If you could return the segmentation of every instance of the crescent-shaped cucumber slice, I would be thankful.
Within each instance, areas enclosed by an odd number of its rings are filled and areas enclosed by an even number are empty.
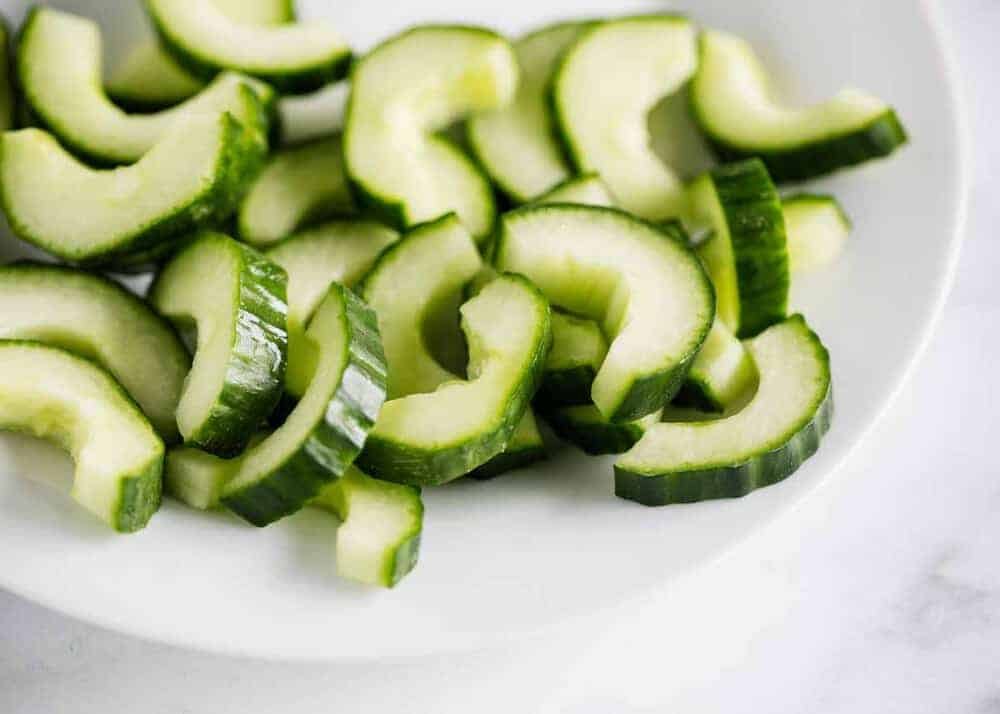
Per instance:
[[[712,421],[661,423],[650,428],[632,449],[620,457],[615,465],[615,494],[649,506],[743,495],[786,478],[817,450],[821,439],[830,426],[833,410],[829,354],[801,316],[797,315],[771,327],[745,344],[759,371],[759,385],[750,403],[734,415]]]
[[[89,361],[57,348],[31,342],[0,340],[0,429],[22,431],[53,442],[69,452],[76,464],[71,494],[77,502],[118,531],[131,532],[143,528],[160,504],[164,444],[144,416],[112,377]]]

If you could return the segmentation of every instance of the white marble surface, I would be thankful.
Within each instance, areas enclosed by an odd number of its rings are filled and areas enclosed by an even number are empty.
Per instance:
[[[199,655],[134,640],[69,620],[0,592],[0,713],[27,714],[100,711],[169,714],[360,711],[373,712],[612,714],[780,712],[912,714],[950,712],[1000,714],[1000,473],[993,451],[1000,389],[994,361],[1000,353],[1000,299],[995,278],[1000,261],[1000,141],[997,137],[1000,4],[997,0],[946,0],[944,11],[963,72],[973,134],[974,181],[968,236],[958,278],[936,337],[906,390],[882,424],[839,475],[814,498],[715,565],[659,595],[616,622],[600,622],[562,642],[529,642],[507,651],[379,665],[276,665]]]

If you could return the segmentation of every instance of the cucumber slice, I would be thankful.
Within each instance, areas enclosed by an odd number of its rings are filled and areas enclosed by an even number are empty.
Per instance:
[[[196,329],[196,350],[177,410],[177,422],[185,443],[225,457],[241,452],[255,429],[268,417],[281,395],[287,356],[286,305],[286,272],[253,250],[222,234],[205,232],[176,255],[160,272],[150,291],[150,303],[184,333]]]
[[[39,123],[59,138],[61,143],[86,160],[100,165],[134,163],[160,141],[169,129],[184,119],[196,114],[217,114],[227,111],[248,127],[274,112],[274,91],[266,84],[238,74],[228,73],[217,78],[200,94],[180,106],[153,114],[127,115],[109,100],[101,85],[101,36],[99,27],[92,20],[38,6],[32,10],[23,29],[18,50],[18,69],[25,100]],[[266,138],[267,125],[261,127]]]
[[[571,203],[607,207],[614,207],[614,201],[607,187],[597,174],[585,174],[585,175],[569,179],[562,183],[557,185],[534,200],[535,204]]]
[[[255,132],[250,132],[228,114],[220,116],[195,116],[173,127],[151,151],[134,165],[111,170],[95,170],[81,164],[63,150],[51,135],[35,128],[0,135],[0,188],[4,210],[13,231],[22,239],[61,259],[89,266],[131,269],[170,249],[195,228],[224,220],[232,211],[264,154]]]
[[[812,194],[800,194],[783,199],[782,205],[787,235],[789,262],[792,272],[807,272],[832,264],[841,253],[851,230],[850,219],[833,196]]]
[[[505,274],[487,285],[476,297],[462,305],[462,325],[469,347],[468,381],[454,380],[443,384],[433,392],[408,395],[385,403],[359,462],[360,468],[380,478],[416,485],[445,483],[469,472],[500,453],[509,441],[539,383],[543,365],[551,340],[549,306],[543,295],[523,277]]]
[[[608,353],[608,343],[595,320],[581,318],[554,311],[552,317],[552,327],[553,343],[545,365],[542,383],[534,402],[548,409],[559,406],[591,404],[591,390],[597,374]]]
[[[713,421],[658,424],[648,430],[641,440],[615,463],[615,490],[617,495],[649,506],[745,495],[751,491],[777,482],[792,474],[818,448],[820,440],[830,426],[833,409],[829,356],[824,346],[798,314],[770,328],[746,343],[760,375],[758,390],[748,405],[735,415]]]
[[[708,332],[715,312],[712,286],[691,250],[652,226],[616,209],[577,205],[562,204],[524,207],[504,215],[494,263],[499,270],[522,273],[535,282],[554,304],[576,314],[598,320],[612,343],[592,386],[591,399],[612,422],[633,421],[659,410],[674,396]]]
[[[856,89],[845,89],[828,101],[805,108],[792,108],[781,105],[773,97],[769,79],[750,45],[738,37],[717,31],[704,32],[700,41],[700,64],[692,85],[691,104],[696,120],[719,155],[726,161],[755,156],[763,159],[775,180],[780,182],[804,180],[890,154],[907,141],[906,133],[894,110],[880,99]]]
[[[683,207],[683,184],[676,174],[660,160],[651,147],[647,121],[648,114],[662,98],[677,91],[694,72],[697,58],[694,28],[686,19],[667,14],[619,19],[598,24],[585,31],[564,55],[553,81],[552,100],[556,120],[569,155],[577,171],[599,173],[622,208],[643,218],[658,220],[678,215]]]
[[[0,429],[23,431],[56,443],[71,454],[75,462],[72,497],[119,532],[132,532],[143,528],[159,506],[164,445],[147,420],[115,381],[95,365],[60,349],[30,342],[0,340]]]
[[[93,361],[110,373],[136,401],[165,441],[172,443],[179,439],[175,414],[190,359],[183,345],[171,327],[138,298],[111,280],[62,266],[32,263],[17,263],[0,267],[0,338],[37,341],[63,348]]]
[[[283,93],[307,93],[344,77],[350,64],[351,52],[340,34],[324,22],[312,21],[272,26],[260,26],[234,20],[213,3],[202,0],[145,0],[145,5],[163,45],[183,67],[196,76],[207,79],[223,69],[236,70],[264,80]]]
[[[698,252],[715,286],[719,320],[740,338],[750,337],[786,317],[789,283],[789,272],[785,230],[780,199],[764,164],[757,158],[718,167],[696,179],[690,187],[690,207],[696,223],[707,225],[713,230],[711,236],[698,246]]]
[[[342,522],[337,532],[336,549],[337,572],[340,576],[366,584],[392,588],[417,564],[423,520],[423,505],[418,488],[373,479],[352,466],[338,481],[325,487],[311,504],[332,511]]]
[[[197,93],[204,87],[204,82],[193,76],[177,63],[154,39],[145,41],[132,47],[109,79],[106,90],[117,104],[139,111],[158,110],[178,103]],[[291,0],[211,0],[229,19],[251,25],[271,25],[294,21],[294,11]]]
[[[316,349],[306,340],[306,325],[328,290],[330,282],[337,282],[350,289],[369,270],[382,250],[399,239],[398,233],[378,223],[360,220],[330,222],[298,234],[273,246],[266,254],[270,260],[283,268],[288,276],[288,314],[287,318],[289,367],[286,376],[285,391],[296,397],[305,393],[315,365]]]
[[[470,472],[468,476],[478,480],[489,480],[510,471],[519,469],[546,459],[548,454],[533,410],[529,407],[515,429],[502,452]]]
[[[431,392],[444,383],[458,379],[455,374],[443,367],[433,356],[428,326],[430,320],[453,304],[465,284],[477,274],[483,263],[468,232],[453,213],[438,220],[413,229],[401,240],[383,252],[358,288],[359,293],[377,313],[387,361],[389,366],[388,397],[393,400],[413,394]],[[381,472],[371,471],[381,477]]]
[[[472,117],[467,124],[467,133],[471,149],[497,186],[515,203],[525,203],[570,178],[571,172],[556,138],[547,94],[551,76],[561,55],[590,23],[568,22],[546,27],[526,35],[513,44],[521,71],[519,87],[513,102],[507,107]]]
[[[384,41],[357,64],[352,73],[352,89],[345,122],[344,149],[348,174],[363,203],[388,223],[402,229],[454,211],[479,241],[488,237],[495,219],[495,206],[491,187],[476,165],[448,141],[433,133],[471,114],[501,107],[513,100],[519,71],[513,50],[503,38],[484,29],[469,27],[421,26]]]
[[[743,404],[756,385],[756,368],[746,348],[720,320],[716,319],[698,355],[693,362],[684,384],[674,401],[675,406],[692,407],[709,413],[719,413],[730,411]]]
[[[544,418],[559,438],[575,446],[586,453],[592,455],[618,454],[627,451],[635,445],[650,426],[660,421],[661,413],[657,412],[632,422],[614,423],[606,419],[593,404],[555,408],[544,412]]]
[[[327,484],[340,478],[355,459],[365,442],[385,399],[386,367],[374,312],[350,291],[334,282],[310,322],[307,337],[317,345],[318,353],[314,375],[304,395],[279,429],[247,451],[236,474],[225,486],[222,499],[225,505],[254,525],[262,526],[297,511]]]
[[[234,477],[240,466],[241,458],[225,459],[196,448],[183,446],[169,449],[166,455],[163,474],[163,488],[166,493],[187,505],[200,510],[210,510],[219,506],[225,485]]]
[[[271,157],[241,203],[238,219],[240,239],[257,246],[265,246],[288,236],[297,229],[309,223],[337,216],[348,216],[357,212],[346,178],[340,136],[278,151]]]

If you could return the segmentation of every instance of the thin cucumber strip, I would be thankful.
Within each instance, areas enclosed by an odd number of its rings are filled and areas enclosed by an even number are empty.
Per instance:
[[[718,31],[707,31],[700,36],[699,67],[692,84],[691,107],[701,128],[722,159],[727,161],[756,156],[764,161],[777,182],[804,180],[891,154],[907,141],[906,132],[894,110],[881,100],[857,89],[845,89],[827,101],[804,108],[788,108],[774,99],[769,78],[750,45],[738,37]]]
[[[648,220],[660,220],[678,215],[682,211],[684,198],[683,183],[675,173],[661,161],[651,147],[647,119],[649,113],[662,98],[679,90],[694,72],[697,61],[695,30],[686,18],[667,15],[652,15],[612,20],[596,24],[583,32],[563,57],[553,80],[551,99],[557,124],[571,160],[578,172],[599,172],[619,207]]]
[[[200,91],[206,83],[192,75],[175,61],[169,53],[165,51],[155,39],[149,39],[133,46],[122,61],[114,70],[106,85],[107,92],[118,105],[138,111],[158,110],[179,103]],[[235,21],[253,25],[271,25],[294,21],[294,10],[291,0],[211,0],[226,16]]]
[[[462,325],[469,347],[468,381],[458,380],[448,381],[432,392],[414,394],[386,402],[358,464],[364,471],[383,479],[416,485],[444,483],[470,472],[502,451],[517,427],[540,380],[542,367],[551,342],[550,309],[544,296],[522,276],[503,275],[486,286],[478,295],[461,306]]]
[[[543,412],[544,418],[559,438],[575,446],[589,455],[602,455],[623,453],[634,446],[650,426],[660,421],[661,414],[657,412],[634,422],[613,423],[606,419],[593,404],[553,408]]]
[[[288,343],[289,365],[286,375],[285,392],[300,398],[305,392],[315,366],[316,348],[306,339],[306,328],[309,320],[325,295],[332,281],[351,289],[367,273],[383,249],[398,240],[400,234],[380,224],[364,220],[344,220],[330,222],[302,232],[276,244],[265,253],[268,259],[282,267],[288,275]]]
[[[357,212],[348,184],[344,166],[340,136],[277,151],[271,156],[240,205],[238,220],[238,231],[241,239],[255,246],[266,246],[288,236],[306,224],[339,216],[350,216]]]
[[[690,205],[696,223],[711,228],[711,236],[698,246],[698,252],[715,286],[719,320],[740,338],[750,337],[785,318],[788,298],[789,274],[785,227],[780,199],[764,164],[757,158],[718,167],[696,179],[689,189]]]
[[[717,413],[731,411],[744,403],[756,385],[756,368],[746,348],[720,320],[716,319],[689,371],[685,382],[674,401],[675,406],[692,407],[706,412]]]
[[[63,350],[33,342],[0,340],[0,429],[22,431],[53,442],[69,452],[76,464],[71,495],[81,505],[120,532],[132,532],[143,528],[159,507],[164,445],[150,424],[113,378],[92,363]]]
[[[615,203],[607,187],[598,175],[591,173],[569,179],[555,186],[550,190],[534,199],[533,203],[539,204],[564,203],[572,203],[608,207],[613,207]]]
[[[18,73],[25,100],[38,121],[76,154],[93,163],[106,165],[134,163],[155,146],[172,127],[192,115],[228,112],[247,127],[263,119],[267,122],[274,111],[275,92],[267,85],[244,75],[226,73],[217,78],[200,93],[180,106],[152,114],[127,114],[110,101],[101,84],[101,35],[98,25],[89,19],[39,6],[31,12],[22,31],[18,52]],[[266,142],[267,126],[262,126],[262,141]]]
[[[166,455],[163,474],[163,488],[166,494],[193,508],[201,510],[209,510],[219,507],[225,486],[237,473],[241,461],[240,457],[225,459],[193,447],[182,446],[169,449]]]
[[[87,266],[130,270],[171,249],[194,229],[222,221],[231,214],[240,195],[255,174],[264,152],[254,131],[249,131],[227,113],[221,116],[194,116],[173,127],[137,164],[112,170],[94,170],[80,163],[61,148],[54,137],[38,128],[7,132],[0,136],[0,186],[3,208],[16,236],[63,260]]]
[[[596,376],[591,391],[592,400],[606,417],[615,422],[633,421],[660,410],[677,392],[711,325],[715,310],[712,287],[697,258],[686,245],[667,237],[660,229],[615,209],[567,204],[526,206],[503,216],[494,264],[499,270],[522,273],[534,282],[557,307],[598,321],[610,342],[608,353]]]
[[[252,249],[222,234],[205,232],[177,254],[160,272],[150,290],[149,302],[183,332],[195,328],[197,341],[192,365],[177,408],[177,422],[185,443],[219,455],[230,456],[240,453],[257,427],[266,419],[280,399],[287,361],[286,300],[287,277],[284,270]]]
[[[851,230],[851,221],[834,196],[811,194],[799,194],[783,199],[782,204],[786,228],[790,270],[794,272],[808,272],[824,267],[834,262],[843,250]]]
[[[740,496],[788,477],[815,451],[830,425],[833,411],[829,356],[824,346],[798,314],[769,328],[746,344],[760,374],[758,390],[746,408],[727,418],[701,422],[661,423],[649,429],[639,442],[615,463],[615,491],[618,496],[650,506]]]
[[[179,439],[175,416],[185,377],[190,367],[190,357],[172,327],[137,297],[109,279],[63,266],[24,262],[0,267],[0,339],[31,340],[63,348],[95,362],[110,373],[134,399],[166,442],[175,444]]]
[[[145,6],[163,45],[180,65],[196,76],[207,80],[223,69],[236,70],[264,80],[283,93],[307,93],[343,77],[350,63],[351,51],[340,34],[325,22],[311,21],[263,26],[234,20],[213,3],[200,0],[145,0]]]
[[[392,588],[413,569],[418,559],[424,509],[419,489],[409,486],[373,479],[352,466],[338,481],[325,487],[311,504],[333,512],[342,522],[337,532],[336,549],[337,573],[341,576],[364,584]]]
[[[334,282],[309,324],[307,336],[319,348],[315,371],[306,391],[281,426],[242,457],[238,471],[225,485],[222,500],[226,506],[254,525],[263,526],[297,511],[325,487],[343,475],[362,449],[385,399],[386,365],[374,312],[356,294]]]
[[[542,382],[534,402],[547,410],[559,406],[591,404],[591,392],[594,380],[608,353],[608,343],[598,324],[593,320],[573,316],[553,311],[552,320],[553,343],[545,365]]]
[[[528,203],[537,196],[570,179],[572,173],[554,133],[554,125],[547,94],[551,77],[561,55],[591,23],[567,22],[549,26],[528,34],[513,43],[521,73],[517,94],[509,106],[472,117],[467,124],[467,135],[472,151],[498,187],[515,203]]]
[[[427,322],[440,311],[442,305],[450,306],[461,292],[463,286],[479,272],[482,262],[469,233],[453,213],[438,220],[415,228],[381,254],[358,288],[358,292],[376,312],[389,368],[388,395],[392,399],[435,390],[443,383],[457,379],[456,375],[444,367],[434,358],[428,338]]]
[[[352,72],[352,88],[345,121],[344,150],[348,175],[363,204],[388,223],[402,229],[454,211],[478,240],[487,239],[497,214],[491,188],[477,166],[449,142],[434,133],[472,114],[505,106],[513,99],[518,79],[517,61],[511,46],[501,37],[482,28],[447,26],[418,26],[384,42],[359,61]]]

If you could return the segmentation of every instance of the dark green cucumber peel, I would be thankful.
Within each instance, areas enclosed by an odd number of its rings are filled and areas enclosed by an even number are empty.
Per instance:
[[[375,314],[362,300],[349,290],[334,282],[329,290],[343,302],[342,318],[348,336],[343,347],[346,352],[346,364],[338,384],[320,421],[300,445],[273,471],[236,490],[227,489],[222,500],[225,505],[254,525],[263,526],[298,510],[327,484],[340,477],[360,453],[385,398],[387,369]]]
[[[564,369],[546,371],[541,385],[533,401],[542,411],[547,411],[553,407],[564,406],[581,405],[590,403],[590,393],[597,371],[592,365],[581,365]]]
[[[783,214],[780,198],[763,162],[757,158],[719,166],[708,173],[727,226],[734,259],[738,296],[739,323],[735,332],[741,339],[753,336],[786,317],[790,281]],[[721,239],[714,234],[705,243]]]
[[[372,434],[358,460],[358,467],[365,472],[384,480],[417,485],[438,485],[467,474],[501,453],[512,436],[540,383],[546,356],[551,345],[551,333],[548,302],[544,295],[524,277],[514,274],[503,274],[505,279],[516,281],[531,292],[539,303],[545,305],[544,330],[546,337],[539,342],[530,361],[531,367],[510,394],[500,417],[501,427],[488,435],[480,435],[437,449],[414,448],[410,445],[393,440],[377,433]]]
[[[603,419],[593,420],[583,420],[572,417],[571,408],[557,408],[541,412],[542,417],[560,439],[578,448],[585,453],[596,456],[623,453],[632,447],[642,436],[645,430],[640,422],[613,423]]]

